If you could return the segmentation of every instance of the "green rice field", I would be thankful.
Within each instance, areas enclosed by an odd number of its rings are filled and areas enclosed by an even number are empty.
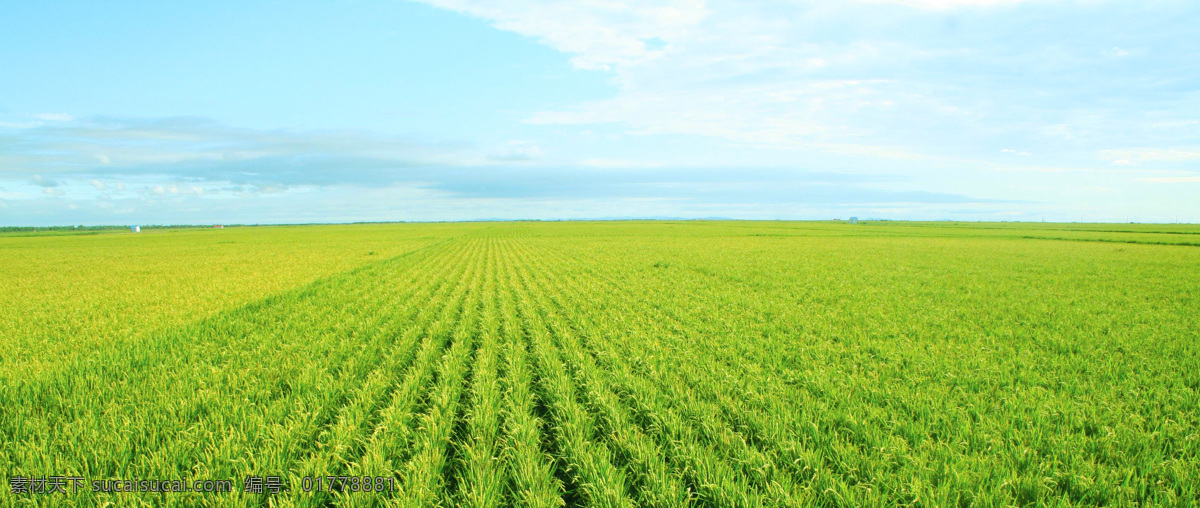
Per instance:
[[[0,506],[674,506],[1200,506],[1200,225],[841,222],[614,221],[335,225],[127,231],[0,233],[0,491]],[[54,477],[75,478],[60,493],[25,490]],[[193,490],[155,493],[147,485],[177,478]],[[208,492],[195,489],[196,481],[229,481],[232,490]],[[251,476],[279,481],[258,493]]]

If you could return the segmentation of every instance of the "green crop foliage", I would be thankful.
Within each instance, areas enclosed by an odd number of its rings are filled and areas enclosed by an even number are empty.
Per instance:
[[[117,229],[0,232],[0,497],[0,506],[534,506],[669,507],[680,506],[1200,506],[1200,227],[1185,225],[833,222],[675,222],[487,223],[147,229],[140,235]],[[231,493],[92,492],[92,481],[115,480],[233,480]],[[80,490],[43,495],[12,492],[17,478],[84,477]],[[278,477],[288,490],[260,493],[244,490],[246,476]]]

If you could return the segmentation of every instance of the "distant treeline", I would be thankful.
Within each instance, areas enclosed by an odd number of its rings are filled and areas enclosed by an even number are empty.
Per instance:
[[[105,226],[48,226],[42,227],[20,226],[0,226],[0,232],[49,232],[78,231],[100,231],[105,230],[128,229],[130,226],[117,226],[107,225]]]
[[[100,232],[105,231],[128,230],[131,225],[113,225],[85,226],[81,225],[79,226],[44,226],[40,227],[28,226],[0,226],[0,233],[41,232]],[[204,228],[212,226],[184,225],[140,225],[142,230],[153,229],[172,229],[195,228]],[[233,225],[227,225],[224,227],[230,227]]]

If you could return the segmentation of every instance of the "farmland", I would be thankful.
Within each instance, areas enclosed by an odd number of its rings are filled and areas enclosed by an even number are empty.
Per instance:
[[[598,222],[417,224],[191,229],[75,235],[0,234],[0,468],[6,478],[60,476],[106,479],[234,479],[233,492],[15,494],[4,485],[0,505],[191,504],[246,506],[989,506],[1198,505],[1200,488],[1200,227],[1187,225],[760,222]],[[280,476],[291,490],[258,495],[241,488],[247,475]],[[304,489],[305,478],[371,478],[367,489]]]

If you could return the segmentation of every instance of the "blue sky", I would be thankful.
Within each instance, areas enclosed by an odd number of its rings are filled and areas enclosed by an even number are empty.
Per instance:
[[[890,0],[765,2],[589,0],[574,2],[451,0],[358,2],[6,2],[0,21],[0,225],[326,222],[503,218],[725,217],[753,219],[824,219],[850,216],[907,219],[1200,222],[1200,18],[1200,4],[1190,1],[1049,0]]]

